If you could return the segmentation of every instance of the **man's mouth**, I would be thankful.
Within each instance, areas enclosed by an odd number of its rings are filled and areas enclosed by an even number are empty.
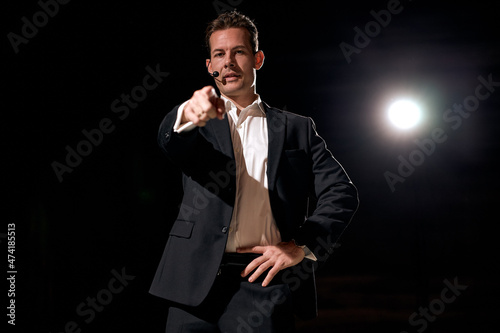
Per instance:
[[[237,80],[237,79],[241,76],[235,73],[228,73],[224,75],[223,79],[229,82]]]

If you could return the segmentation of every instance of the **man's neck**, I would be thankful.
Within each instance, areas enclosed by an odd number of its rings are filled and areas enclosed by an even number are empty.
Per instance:
[[[251,104],[257,99],[258,95],[254,93],[255,94],[248,95],[243,97],[239,97],[235,98],[227,96],[223,94],[222,95],[233,103],[237,109],[238,116],[240,112],[245,108]]]

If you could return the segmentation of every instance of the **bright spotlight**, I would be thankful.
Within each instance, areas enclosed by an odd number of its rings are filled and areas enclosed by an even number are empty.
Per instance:
[[[391,122],[397,127],[403,129],[408,129],[418,124],[421,117],[421,113],[419,107],[414,103],[410,101],[406,100],[400,100],[395,102],[391,105],[389,109],[388,116]]]

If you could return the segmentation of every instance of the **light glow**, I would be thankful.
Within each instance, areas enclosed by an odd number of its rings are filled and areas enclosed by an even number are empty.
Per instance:
[[[411,128],[415,126],[419,123],[421,117],[421,113],[420,109],[414,102],[407,100],[400,100],[393,103],[390,107],[388,113],[389,120],[393,123],[392,124],[401,129],[407,129]]]

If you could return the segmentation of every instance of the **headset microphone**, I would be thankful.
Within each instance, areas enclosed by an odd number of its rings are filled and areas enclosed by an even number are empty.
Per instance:
[[[214,79],[215,80],[219,82],[224,85],[225,85],[225,80],[223,79],[221,80],[217,78],[220,76],[220,72],[219,71],[215,71],[211,73],[209,71],[209,75],[211,75]]]
[[[211,73],[209,72],[210,75],[215,78],[219,77],[220,73],[217,71],[215,71]],[[211,61],[210,62],[211,64]]]
[[[215,80],[221,83],[221,84],[225,84],[224,79],[222,80],[216,78],[220,76],[220,72],[218,71],[213,71],[212,73],[208,72],[214,79]]]

